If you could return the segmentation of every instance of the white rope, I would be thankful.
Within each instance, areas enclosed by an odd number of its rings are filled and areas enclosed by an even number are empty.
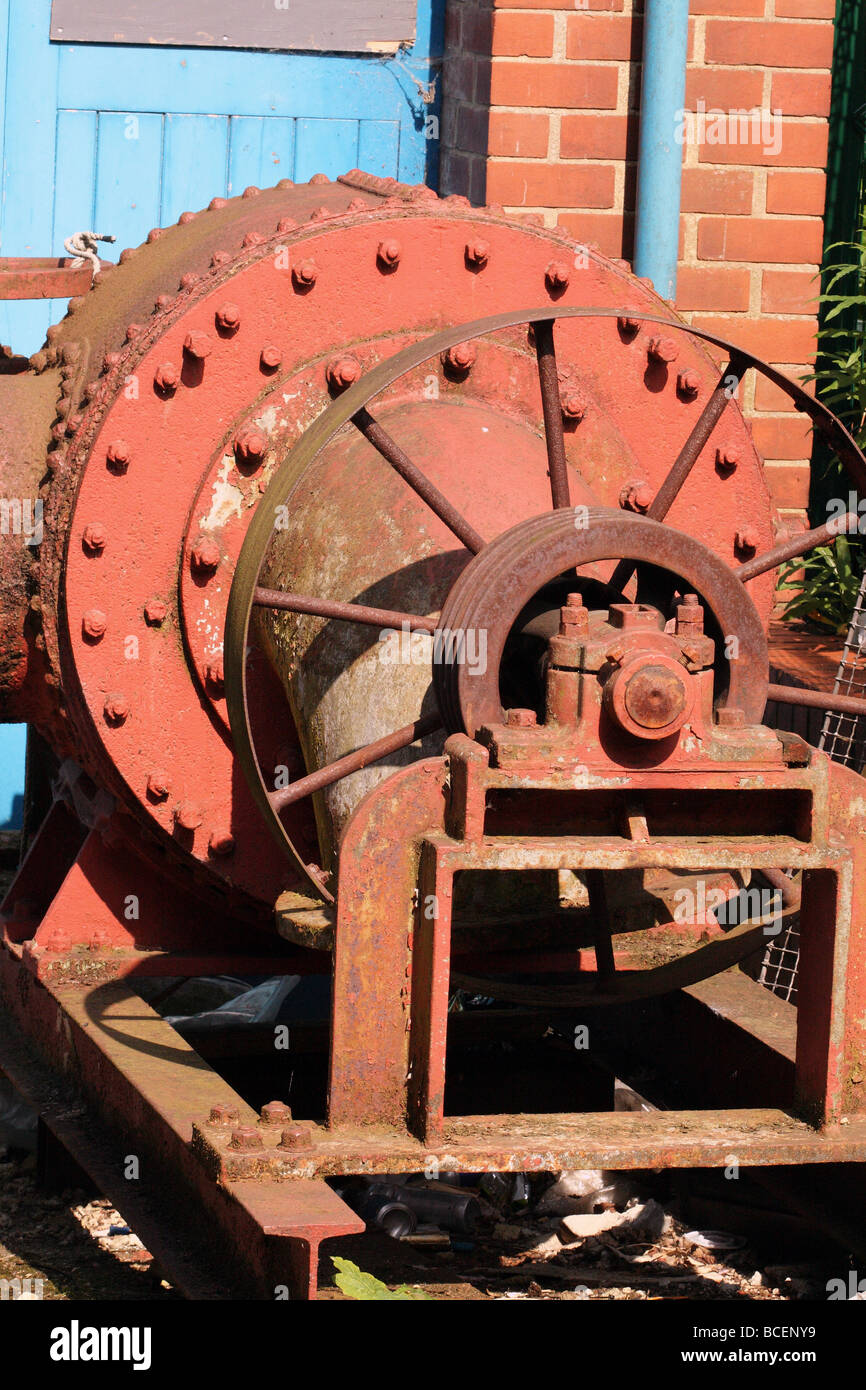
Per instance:
[[[89,261],[92,267],[92,273],[94,277],[100,270],[100,261],[97,251],[97,243],[102,242],[112,243],[116,241],[116,236],[109,234],[97,234],[90,231],[80,231],[65,239],[64,247],[68,254],[74,258],[72,268],[79,268]]]

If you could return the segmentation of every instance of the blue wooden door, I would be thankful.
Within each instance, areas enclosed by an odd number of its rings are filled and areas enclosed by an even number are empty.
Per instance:
[[[64,255],[63,239],[82,229],[116,235],[117,247],[104,253],[109,260],[124,246],[140,244],[151,227],[170,224],[185,210],[198,210],[216,195],[232,196],[251,184],[265,187],[287,177],[303,182],[319,171],[334,177],[353,167],[435,187],[438,169],[439,56],[441,52],[444,0],[417,0],[416,44],[393,55],[326,55],[49,42],[51,0],[0,0],[0,113],[2,117],[2,204],[0,208],[0,252],[6,256]],[[0,341],[28,355],[41,346],[47,326],[65,313],[64,301],[0,303]],[[23,730],[0,727],[0,826],[7,822],[23,779]],[[421,94],[436,82],[435,101],[426,103]]]

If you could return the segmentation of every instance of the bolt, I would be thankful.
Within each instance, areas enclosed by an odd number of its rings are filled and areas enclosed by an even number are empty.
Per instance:
[[[588,610],[584,607],[582,595],[578,593],[572,593],[567,595],[566,605],[560,608],[560,620],[559,635],[564,636],[575,636],[579,633],[587,630],[589,617]]]
[[[700,378],[697,372],[691,369],[687,369],[680,372],[677,379],[677,388],[681,395],[690,399],[694,399],[699,394],[700,388]]]
[[[230,1146],[233,1150],[248,1151],[261,1150],[263,1146],[263,1139],[258,1130],[251,1126],[239,1126],[232,1131]]]
[[[234,450],[237,461],[246,465],[259,465],[266,452],[268,444],[268,438],[262,431],[256,428],[244,428],[234,440]]]
[[[216,310],[215,321],[218,328],[224,331],[235,331],[240,325],[240,308],[235,302],[225,302]]]
[[[203,815],[201,809],[193,802],[182,802],[175,810],[175,821],[182,830],[193,831],[202,825]]]
[[[545,279],[547,287],[550,292],[564,291],[568,287],[570,280],[570,267],[565,261],[554,261],[546,268]]]
[[[161,625],[167,615],[167,605],[162,599],[154,598],[147,601],[144,607],[144,614],[146,622],[150,625],[157,626]]]
[[[616,644],[609,649],[606,653],[606,660],[615,665],[619,665],[622,661],[625,655],[625,647],[621,644]]]
[[[276,369],[280,366],[282,359],[281,349],[274,345],[266,345],[261,349],[260,360],[260,365],[262,369],[271,371]]]
[[[641,320],[629,314],[618,317],[617,321],[620,331],[625,334],[633,336],[638,332],[641,326]]]
[[[233,853],[235,845],[235,838],[230,832],[222,830],[213,830],[209,837],[209,852],[216,857],[227,857]]]
[[[286,1150],[304,1150],[313,1148],[312,1134],[308,1125],[293,1125],[282,1130],[279,1148]]]
[[[527,728],[536,727],[537,723],[537,716],[534,710],[522,708],[508,709],[505,715],[505,722],[508,727],[519,728]]]
[[[104,715],[108,723],[118,725],[124,723],[128,716],[129,710],[128,702],[125,696],[119,693],[114,693],[107,697],[104,704]]]
[[[490,255],[490,247],[488,243],[480,238],[467,243],[465,249],[465,258],[469,265],[480,269],[487,265]]]
[[[578,422],[582,420],[586,413],[586,401],[583,395],[576,389],[567,389],[560,394],[561,409],[564,418]]]
[[[651,339],[648,345],[648,354],[654,361],[665,364],[674,362],[678,355],[678,346],[672,338],[660,336]]]
[[[442,358],[443,366],[458,374],[464,374],[469,372],[477,359],[477,345],[473,342],[464,342],[455,345],[444,353]]]
[[[168,361],[158,366],[154,375],[154,383],[158,390],[167,394],[174,392],[180,380],[180,372],[175,363]]]
[[[292,1113],[290,1107],[279,1101],[272,1101],[263,1106],[260,1113],[262,1125],[272,1126],[292,1122]]]
[[[126,441],[121,439],[117,439],[109,443],[106,452],[107,465],[116,473],[125,473],[129,465],[131,457],[130,447]]]
[[[326,366],[326,378],[331,391],[342,392],[356,382],[362,374],[361,364],[356,357],[349,354],[345,354],[334,358]]]
[[[156,800],[165,800],[171,791],[171,783],[168,774],[162,770],[157,770],[150,773],[147,780],[147,793]]]
[[[758,546],[758,535],[753,529],[745,529],[737,532],[735,539],[735,546],[738,551],[744,554],[754,554]]]
[[[318,269],[314,260],[306,259],[294,266],[292,273],[295,284],[300,288],[309,288],[315,285],[318,278]]]
[[[719,727],[744,727],[746,722],[745,717],[745,712],[741,707],[721,707],[716,712],[716,722]]]
[[[676,606],[675,617],[677,635],[688,635],[703,632],[704,622],[704,612],[697,595],[689,593],[685,595],[682,602]],[[693,661],[699,658],[693,656]]]
[[[95,608],[85,611],[82,621],[82,631],[86,637],[97,640],[103,636],[107,627],[107,618],[104,612]]]
[[[239,1120],[239,1112],[235,1107],[219,1104],[211,1108],[209,1119],[208,1123],[214,1125],[224,1125],[237,1124]]]
[[[214,573],[219,565],[221,557],[218,545],[211,537],[201,536],[195,543],[190,551],[192,568],[203,573]]]
[[[107,541],[107,530],[101,523],[93,523],[86,526],[82,535],[82,543],[85,549],[89,554],[98,555],[104,551]]]
[[[400,242],[394,238],[380,242],[377,251],[377,259],[382,267],[388,269],[394,268],[399,264],[402,254],[402,247]]]
[[[727,473],[733,472],[737,467],[740,461],[740,453],[739,449],[732,445],[717,447],[716,454],[716,467],[721,471]]]
[[[640,480],[629,483],[620,494],[620,507],[644,514],[651,505],[654,495],[653,490],[647,482]]]
[[[224,687],[224,665],[222,657],[218,657],[209,662],[206,668],[205,677],[208,684],[221,692]]]
[[[184,351],[194,359],[203,360],[209,356],[213,349],[213,342],[207,333],[198,330],[194,330],[188,333],[184,341]]]

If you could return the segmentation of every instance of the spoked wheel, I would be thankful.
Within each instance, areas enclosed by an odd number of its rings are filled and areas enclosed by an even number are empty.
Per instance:
[[[754,368],[783,390],[823,433],[860,489],[866,488],[866,460],[844,427],[825,407],[769,365],[721,339],[671,319],[642,314],[643,321],[688,334],[725,352],[728,362],[661,483],[650,497],[621,497],[621,505],[639,514],[586,505],[587,491],[568,460],[561,371],[556,355],[555,324],[565,319],[610,318],[628,322],[628,309],[546,307],[466,323],[410,346],[349,386],[311,425],[272,480],[252,519],[235,573],[226,621],[225,674],[227,704],[237,756],[270,828],[321,900],[333,902],[325,871],[300,852],[281,819],[286,809],[432,734],[476,733],[483,723],[502,721],[503,655],[516,622],[545,590],[559,590],[589,565],[603,604],[632,593],[639,603],[663,605],[676,593],[697,592],[716,620],[718,633],[738,633],[739,651],[721,666],[717,706],[741,711],[748,723],[759,723],[767,698],[790,700],[792,691],[768,685],[768,656],[763,621],[747,593],[750,582],[851,527],[858,519],[842,516],[733,565],[664,521],[748,371]],[[246,699],[246,662],[255,611],[271,610],[433,638],[440,655],[433,667],[435,698],[408,723],[278,787],[258,760]],[[423,364],[499,333],[511,331],[528,324],[537,360],[550,498],[549,515],[530,518],[488,541],[372,413],[373,400]],[[437,614],[404,611],[343,599],[281,590],[260,578],[273,542],[309,485],[315,463],[349,422],[447,531],[464,555]],[[760,946],[761,924],[752,922],[704,948],[689,959],[646,972],[644,984],[604,990],[594,996],[639,997],[667,990],[717,972]],[[487,673],[473,681],[464,662],[450,660],[447,636],[470,626],[485,631],[488,647]],[[797,689],[796,701],[866,713],[866,702]],[[583,986],[566,1002],[588,1001]]]

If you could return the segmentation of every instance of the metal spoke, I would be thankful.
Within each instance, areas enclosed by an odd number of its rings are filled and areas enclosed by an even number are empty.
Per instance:
[[[687,479],[729,402],[734,396],[750,363],[733,351],[728,365],[724,368],[710,397],[646,513],[649,518],[660,521],[664,519]],[[622,590],[635,570],[634,562],[623,559],[616,567],[610,579],[610,585],[618,591]]]
[[[310,795],[327,787],[436,731],[442,727],[441,719],[438,713],[418,719],[413,723],[365,746],[277,791],[267,793],[272,809],[278,813],[286,807]]]
[[[791,686],[771,684],[767,688],[767,700],[801,707],[820,709],[866,716],[866,699]]]
[[[802,532],[761,555],[735,568],[734,573],[741,581],[747,582],[791,559],[798,557],[814,547],[836,539],[846,531],[857,533],[860,518],[854,513],[847,513],[818,527]]]
[[[585,874],[589,898],[597,972],[600,977],[606,979],[615,974],[615,965],[610,918],[603,872],[599,870],[587,870]]]
[[[435,618],[404,613],[390,610],[299,595],[283,591],[257,587],[253,596],[253,605],[274,609],[358,623],[376,627],[435,633],[437,622]]]
[[[559,380],[554,341],[554,320],[546,320],[535,324],[535,341],[545,429],[545,435],[552,500],[554,509],[566,508],[571,505],[562,416]]]
[[[471,552],[476,553],[484,547],[485,541],[462,516],[445,496],[416,466],[382,426],[376,421],[366,408],[361,408],[352,418],[352,422],[381,455]]]

